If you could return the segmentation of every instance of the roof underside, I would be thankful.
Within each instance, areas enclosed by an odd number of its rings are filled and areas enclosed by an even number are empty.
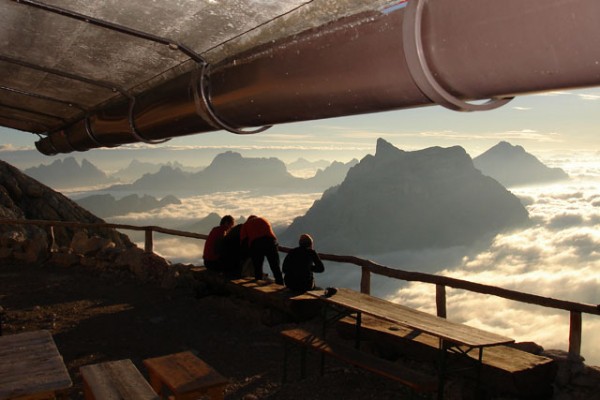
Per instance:
[[[48,0],[44,2],[0,0],[0,125],[24,131],[43,134],[58,130],[90,113],[123,98],[124,93],[134,96],[191,70],[197,64],[179,48],[186,47],[212,64],[260,45],[278,40],[350,15],[379,9],[399,1],[327,0],[174,0],[170,1],[126,0],[89,1],[85,0]],[[86,16],[164,39],[179,46],[167,45],[100,26],[60,13],[59,9]]]

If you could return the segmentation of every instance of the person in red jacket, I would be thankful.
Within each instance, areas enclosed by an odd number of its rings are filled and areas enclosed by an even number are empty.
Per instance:
[[[269,222],[263,218],[251,215],[243,225],[241,230],[240,239],[242,243],[247,245],[249,249],[249,253],[253,263],[255,279],[259,280],[263,278],[263,264],[266,257],[274,277],[277,284],[283,285],[283,277],[280,267],[280,263],[277,239]]]
[[[223,239],[228,231],[232,228],[235,222],[233,217],[230,215],[226,215],[220,220],[220,225],[213,228],[210,232],[205,242],[203,252],[204,266],[208,269],[223,272],[224,268],[221,258],[222,255]]]

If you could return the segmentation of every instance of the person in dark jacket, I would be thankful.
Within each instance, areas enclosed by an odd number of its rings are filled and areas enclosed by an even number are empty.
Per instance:
[[[208,269],[221,272],[224,271],[222,260],[223,252],[223,240],[228,231],[232,228],[235,222],[234,218],[230,215],[226,215],[220,220],[220,225],[213,228],[210,232],[204,244],[203,254],[204,266]]]
[[[299,246],[291,250],[285,258],[283,263],[284,283],[291,290],[297,292],[304,292],[315,288],[315,284],[313,272],[320,273],[324,271],[324,266],[319,256],[313,248],[313,241],[310,235],[304,234],[299,237]]]

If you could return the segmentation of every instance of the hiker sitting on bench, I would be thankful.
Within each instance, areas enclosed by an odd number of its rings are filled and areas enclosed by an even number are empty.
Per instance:
[[[299,246],[291,250],[285,258],[283,263],[284,283],[291,290],[297,292],[304,292],[315,288],[315,284],[313,272],[320,273],[324,271],[324,266],[319,256],[313,248],[313,239],[307,234],[302,234],[299,239]]]

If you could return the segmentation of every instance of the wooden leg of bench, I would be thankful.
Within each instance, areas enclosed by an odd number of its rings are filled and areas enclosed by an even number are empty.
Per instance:
[[[156,374],[151,371],[149,371],[149,381],[150,385],[153,389],[158,395],[160,398],[162,391],[162,382],[160,378]]]
[[[282,383],[286,383],[287,379],[287,371],[289,358],[289,354],[290,348],[289,350],[290,345],[287,340],[284,340],[284,351],[283,362],[282,379]]]
[[[307,350],[305,346],[302,346],[300,355],[301,357],[301,379],[305,379],[306,377],[306,364]]]
[[[84,377],[83,382],[83,388],[84,396],[85,400],[95,400],[95,397],[92,392],[87,382]]]

